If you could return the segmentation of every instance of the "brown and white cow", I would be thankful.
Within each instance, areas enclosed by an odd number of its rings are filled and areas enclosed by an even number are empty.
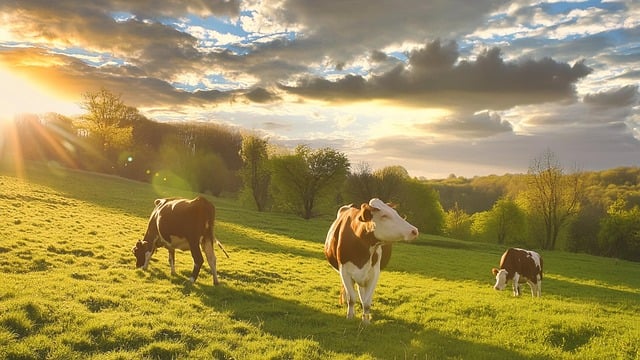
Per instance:
[[[359,208],[351,205],[347,205],[340,208],[337,213],[337,217],[331,225],[326,238],[324,250],[326,258],[335,270],[340,274],[342,282],[341,296],[346,289],[346,300],[348,305],[347,318],[354,318],[354,305],[358,294],[363,307],[362,321],[368,324],[370,320],[370,310],[373,294],[380,275],[380,270],[386,266],[390,258],[393,242],[414,240],[418,235],[418,229],[406,221],[389,205],[378,199],[374,198],[367,203],[363,203]],[[358,293],[354,284],[358,285]]]
[[[538,253],[534,251],[515,248],[508,248],[502,256],[500,262],[500,268],[493,268],[492,271],[496,278],[496,282],[494,286],[494,290],[504,290],[508,281],[513,280],[513,292],[514,296],[520,296],[520,291],[519,282],[521,278],[525,279],[531,288],[532,297],[541,297],[541,285],[543,274],[543,262],[542,258]]]
[[[194,265],[190,280],[193,284],[197,278],[204,260],[202,255],[201,248],[205,253],[210,266],[214,285],[219,284],[216,267],[216,257],[214,251],[214,242],[218,244],[228,258],[228,255],[214,234],[215,206],[203,197],[199,196],[191,200],[180,198],[166,198],[154,200],[155,207],[151,214],[146,232],[143,239],[138,241],[133,249],[136,260],[136,267],[146,269],[153,253],[160,247],[168,248],[171,274],[175,276],[175,250],[190,251],[193,259]]]

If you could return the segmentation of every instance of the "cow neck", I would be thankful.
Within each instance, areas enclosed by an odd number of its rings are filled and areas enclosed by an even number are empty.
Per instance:
[[[513,270],[510,266],[508,269],[504,266],[503,266],[499,269],[504,270],[508,271],[507,272],[506,276],[506,280],[511,280],[513,279],[516,272],[517,271]]]
[[[361,241],[369,247],[381,246],[382,242],[376,238],[373,231],[374,227],[371,222],[361,222],[359,221],[352,224],[352,228],[354,232]]]

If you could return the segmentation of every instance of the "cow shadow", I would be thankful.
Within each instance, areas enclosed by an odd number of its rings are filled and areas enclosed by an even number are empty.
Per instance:
[[[189,285],[176,284],[184,294],[199,296],[204,306],[229,314],[231,319],[238,322],[238,331],[247,332],[246,325],[284,340],[312,340],[318,343],[323,352],[354,355],[368,354],[375,358],[388,358],[391,352],[394,358],[427,358],[431,354],[442,354],[446,357],[463,358],[527,358],[522,354],[511,350],[485,344],[476,343],[430,328],[426,328],[421,324],[398,319],[374,312],[373,323],[364,327],[359,319],[347,319],[343,316],[345,309],[341,307],[328,308],[327,312],[306,305],[302,296],[299,301],[286,300],[252,289],[245,289],[228,286],[224,283],[219,286],[203,285],[199,284]],[[393,342],[388,341],[391,333]]]

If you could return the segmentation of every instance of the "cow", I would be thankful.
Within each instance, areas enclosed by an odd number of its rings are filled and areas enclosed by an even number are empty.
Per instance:
[[[389,262],[393,243],[414,240],[418,235],[418,229],[400,217],[393,207],[377,198],[372,198],[368,203],[364,203],[359,207],[348,205],[343,206],[338,210],[336,218],[330,227],[325,242],[324,251],[326,258],[332,267],[339,273],[342,283],[340,300],[344,296],[347,303],[347,318],[353,318],[356,296],[359,295],[363,309],[362,322],[367,325],[371,320],[370,310],[373,294],[379,278],[380,272]],[[357,294],[355,284],[359,285]]]
[[[508,248],[501,257],[499,268],[493,268],[492,271],[496,278],[496,282],[494,286],[494,290],[504,290],[508,281],[513,280],[513,292],[514,296],[520,296],[520,291],[519,282],[521,278],[525,279],[531,288],[532,297],[541,297],[541,286],[543,274],[543,262],[542,258],[537,252],[518,248]]]
[[[147,229],[142,240],[138,240],[133,250],[136,260],[136,267],[146,269],[153,254],[159,246],[167,248],[169,255],[169,262],[171,269],[171,274],[175,276],[175,250],[190,251],[192,256],[194,265],[190,280],[191,284],[195,282],[204,261],[202,256],[201,247],[205,254],[210,265],[214,286],[219,284],[216,267],[216,257],[214,251],[214,241],[221,248],[227,257],[229,256],[214,234],[215,206],[201,195],[191,200],[182,198],[163,198],[154,200],[155,207],[149,219]]]

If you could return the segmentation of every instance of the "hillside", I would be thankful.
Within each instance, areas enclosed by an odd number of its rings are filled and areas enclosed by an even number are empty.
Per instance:
[[[374,297],[372,325],[363,328],[358,320],[345,320],[345,309],[338,304],[339,278],[323,258],[322,245],[331,217],[304,220],[290,215],[256,212],[241,208],[235,200],[209,197],[218,208],[217,235],[231,256],[228,260],[218,252],[218,270],[222,285],[214,288],[204,271],[194,286],[187,283],[193,262],[187,253],[176,253],[177,276],[171,276],[165,249],[157,251],[147,272],[135,269],[131,248],[142,235],[155,198],[165,196],[194,196],[188,193],[102,175],[29,165],[20,179],[7,166],[0,171],[0,358],[27,359],[124,359],[136,358],[253,359],[382,359],[405,358],[543,359],[606,358],[638,359],[640,348],[640,264],[606,258],[560,252],[543,252],[545,271],[541,299],[532,299],[526,285],[521,298],[513,298],[509,291],[495,292],[490,269],[497,263],[504,248],[422,234],[416,242],[395,246],[389,268],[383,272]]]

